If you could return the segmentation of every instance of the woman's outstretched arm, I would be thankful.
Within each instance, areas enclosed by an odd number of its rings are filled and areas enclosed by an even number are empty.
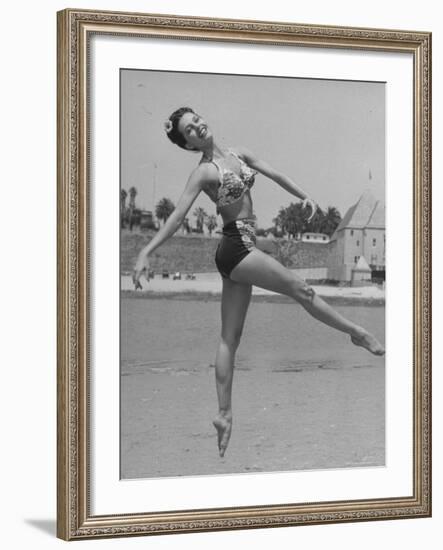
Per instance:
[[[206,180],[206,175],[207,167],[203,165],[199,165],[191,175],[181,196],[176,207],[165,223],[151,240],[140,252],[134,268],[133,279],[136,289],[141,287],[139,280],[143,272],[148,266],[148,258],[150,254],[168,239],[179,229],[192,205],[201,191]]]
[[[275,169],[268,163],[260,159],[248,149],[242,147],[236,149],[240,155],[249,166],[274,181],[284,189],[291,194],[302,200],[305,208],[308,204],[311,208],[311,213],[309,220],[313,217],[317,209],[317,203],[289,177]]]

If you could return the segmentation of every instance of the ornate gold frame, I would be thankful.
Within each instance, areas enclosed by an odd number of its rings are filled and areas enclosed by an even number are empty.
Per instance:
[[[431,33],[319,26],[257,21],[209,19],[198,17],[106,12],[83,10],[64,10],[58,14],[58,333],[58,536],[66,540],[99,537],[177,533],[403,518],[431,516],[431,48]],[[414,403],[413,496],[402,498],[194,510],[183,512],[139,513],[131,515],[91,516],[88,499],[88,266],[88,132],[87,61],[88,41],[94,33],[189,39],[343,48],[412,53],[414,61],[414,294]]]

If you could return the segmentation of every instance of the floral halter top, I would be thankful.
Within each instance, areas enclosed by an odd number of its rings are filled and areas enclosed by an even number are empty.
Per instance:
[[[247,190],[251,188],[254,183],[256,171],[252,169],[234,152],[230,150],[229,153],[237,158],[240,165],[240,173],[238,174],[232,170],[220,166],[218,162],[212,160],[213,163],[217,168],[219,172],[219,179],[220,181],[215,200],[214,201],[217,207],[217,213],[219,213],[220,208],[234,203],[241,199]]]

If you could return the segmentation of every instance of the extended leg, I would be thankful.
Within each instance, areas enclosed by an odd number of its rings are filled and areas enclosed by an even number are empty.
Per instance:
[[[234,269],[231,274],[232,279],[239,282],[251,284],[292,297],[300,303],[313,317],[334,328],[350,335],[353,343],[363,347],[372,353],[378,355],[384,355],[384,348],[373,336],[364,329],[342,316],[316,294],[310,286],[305,283],[302,279],[286,268],[273,258],[256,249],[249,253]]]
[[[219,453],[223,457],[229,442],[232,428],[232,402],[231,404],[233,374],[235,354],[239,344],[244,323],[251,296],[251,285],[238,283],[224,278],[221,307],[222,327],[220,343],[217,351],[215,364],[216,384],[219,408],[219,412],[213,423],[217,430]]]

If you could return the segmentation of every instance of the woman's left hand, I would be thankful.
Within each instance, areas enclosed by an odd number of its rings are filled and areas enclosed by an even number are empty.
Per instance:
[[[307,221],[310,222],[314,216],[318,208],[318,205],[312,199],[308,198],[307,198],[303,200],[302,207],[305,208],[308,206],[311,208],[311,214],[308,219]]]

